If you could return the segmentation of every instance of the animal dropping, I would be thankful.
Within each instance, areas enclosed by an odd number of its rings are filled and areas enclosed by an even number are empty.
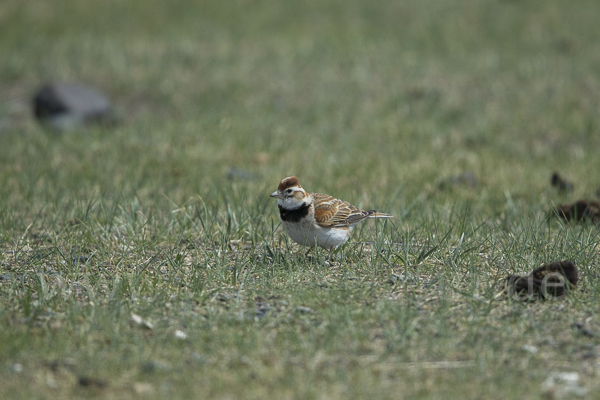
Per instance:
[[[539,298],[543,300],[547,300],[556,299],[564,297],[567,292],[575,287],[579,279],[576,266],[569,260],[564,260],[546,264],[532,271],[529,275],[525,276],[514,274],[509,276],[504,279],[502,291],[496,297],[506,294],[511,298],[523,300],[534,300]]]

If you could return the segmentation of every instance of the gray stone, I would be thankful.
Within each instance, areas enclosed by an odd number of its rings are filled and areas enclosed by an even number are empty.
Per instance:
[[[51,83],[43,86],[36,94],[33,101],[34,113],[37,119],[46,126],[59,131],[64,131],[80,127],[87,124],[113,124],[115,120],[111,103],[107,96],[96,89],[85,85],[69,83]]]

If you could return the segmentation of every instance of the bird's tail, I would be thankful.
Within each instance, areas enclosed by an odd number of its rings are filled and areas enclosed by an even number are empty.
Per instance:
[[[374,210],[369,210],[368,213],[369,213],[368,218],[391,218],[394,216],[392,215],[378,212]]]

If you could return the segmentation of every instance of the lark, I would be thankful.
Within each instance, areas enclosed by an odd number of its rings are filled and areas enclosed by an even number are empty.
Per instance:
[[[283,178],[276,191],[269,196],[277,199],[278,206],[283,226],[290,238],[300,245],[309,246],[308,253],[312,248],[319,246],[330,251],[346,242],[349,238],[354,227],[359,223],[370,218],[392,218],[390,214],[380,213],[375,210],[362,210],[347,202],[322,193],[308,193],[300,184],[299,179],[295,176]]]

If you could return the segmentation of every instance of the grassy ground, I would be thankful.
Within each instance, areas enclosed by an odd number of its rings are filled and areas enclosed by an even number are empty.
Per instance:
[[[600,185],[600,47],[599,2],[471,0],[389,1],[143,1],[5,1],[0,2],[0,383],[5,398],[315,398],[444,398],[491,399],[587,396],[600,399],[598,284],[600,230],[592,225],[568,225],[546,220],[546,212],[556,203],[592,197]],[[268,197],[281,178],[297,174],[306,190],[323,192],[395,215],[391,222],[371,221],[357,229],[351,241],[330,257],[318,250],[310,259],[280,231],[276,203]],[[29,100],[45,81],[79,81],[99,87],[113,98],[124,123],[113,129],[92,128],[59,134],[43,131],[31,117]],[[570,258],[581,269],[578,291],[561,301],[523,303],[494,299],[504,275],[527,272],[545,262]],[[572,194],[560,194],[548,184],[555,169],[576,183]],[[551,385],[552,375],[577,371],[580,380],[574,385]],[[470,170],[477,185],[438,183]]]

